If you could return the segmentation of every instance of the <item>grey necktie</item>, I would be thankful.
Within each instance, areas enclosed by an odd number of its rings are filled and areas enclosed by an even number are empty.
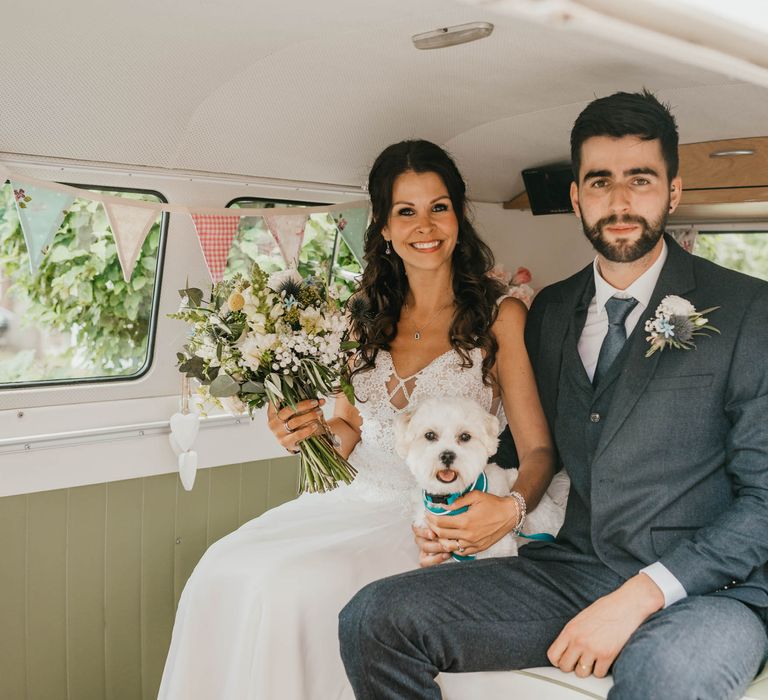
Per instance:
[[[639,301],[633,298],[619,298],[614,296],[607,300],[605,306],[608,317],[608,330],[605,338],[601,346],[592,384],[596,386],[605,375],[621,350],[626,340],[625,320]]]

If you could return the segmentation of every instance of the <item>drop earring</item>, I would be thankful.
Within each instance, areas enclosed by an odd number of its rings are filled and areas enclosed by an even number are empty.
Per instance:
[[[386,246],[385,253],[386,255],[390,255],[391,253],[390,243],[388,239],[386,241]]]

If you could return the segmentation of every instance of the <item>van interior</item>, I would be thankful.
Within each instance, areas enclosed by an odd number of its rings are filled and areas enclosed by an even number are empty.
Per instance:
[[[761,1],[678,0],[399,0],[380,2],[283,0],[195,2],[163,0],[104,3],[75,0],[67,3],[34,2],[7,7],[0,95],[0,169],[4,180],[0,212],[0,660],[0,697],[9,700],[149,700],[157,695],[179,595],[206,547],[253,518],[297,495],[298,459],[283,450],[268,430],[263,409],[251,416],[213,407],[200,419],[194,468],[179,475],[179,457],[169,443],[170,417],[194,404],[195,386],[182,381],[177,356],[188,336],[185,324],[169,316],[179,309],[181,289],[211,289],[211,268],[194,215],[258,208],[286,216],[296,207],[314,208],[297,255],[301,268],[325,277],[342,298],[348,297],[363,267],[359,252],[366,221],[344,234],[333,213],[367,210],[366,178],[374,158],[386,145],[408,138],[427,138],[452,153],[467,182],[476,226],[506,273],[527,267],[535,291],[591,263],[594,254],[569,206],[569,130],[579,112],[595,97],[646,88],[670,105],[679,125],[684,195],[668,229],[688,251],[768,280],[768,11]],[[511,673],[457,675],[443,685],[446,698],[605,698],[609,679],[578,679],[552,668]],[[237,217],[219,273],[242,271],[255,260],[282,270],[286,259],[262,217]],[[33,200],[49,191],[55,215],[35,235],[21,227],[25,195]],[[768,675],[762,674],[746,697],[768,699]],[[119,224],[126,237],[118,256],[112,234]]]

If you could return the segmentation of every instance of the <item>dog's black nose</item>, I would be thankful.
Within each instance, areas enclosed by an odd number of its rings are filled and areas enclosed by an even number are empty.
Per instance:
[[[456,457],[455,452],[448,450],[444,450],[446,451],[441,452],[439,456],[441,462],[446,466],[450,466],[454,461]]]

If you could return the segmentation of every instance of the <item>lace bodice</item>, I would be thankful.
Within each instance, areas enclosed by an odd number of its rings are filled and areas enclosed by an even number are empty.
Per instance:
[[[490,411],[493,403],[493,391],[482,382],[482,352],[478,347],[469,352],[474,365],[470,368],[462,368],[460,358],[454,350],[450,350],[434,359],[431,363],[412,376],[403,378],[398,376],[389,351],[379,351],[375,367],[354,377],[354,385],[358,400],[356,406],[363,420],[360,441],[350,456],[350,461],[359,472],[350,488],[359,495],[376,500],[398,499],[415,491],[415,483],[407,466],[394,450],[394,419],[409,406],[427,398],[445,396],[471,398]],[[405,397],[406,402],[401,409],[397,407]]]

